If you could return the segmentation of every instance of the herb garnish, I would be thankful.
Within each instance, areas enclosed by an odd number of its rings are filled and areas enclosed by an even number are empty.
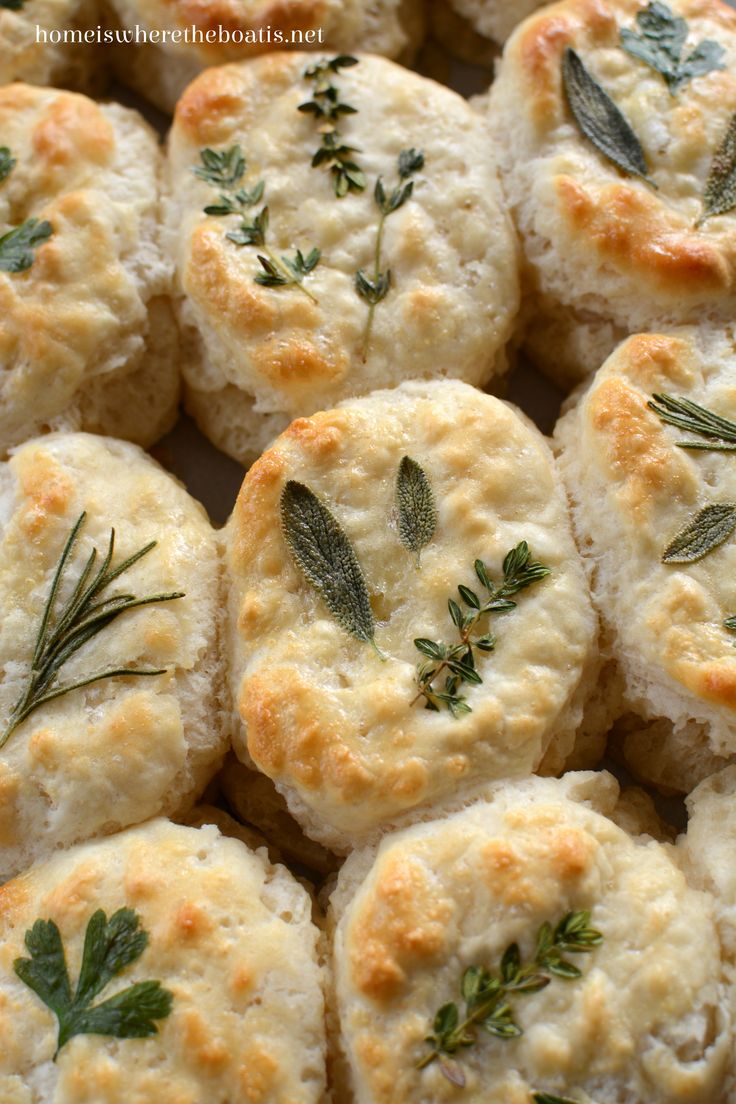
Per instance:
[[[532,1095],[533,1104],[576,1104],[578,1103],[568,1098],[564,1098],[554,1095],[542,1092],[534,1092]]]
[[[28,270],[33,264],[35,257],[34,248],[47,240],[53,232],[52,224],[46,220],[40,221],[34,217],[0,237],[0,270],[12,273],[19,273]]]
[[[736,423],[729,420],[687,399],[674,397],[667,394],[655,394],[647,406],[664,422],[704,438],[700,441],[684,440],[676,442],[678,447],[689,450],[724,452],[736,452]],[[724,543],[736,530],[736,505],[725,503],[705,506],[670,543],[663,553],[662,563],[691,563],[700,560]],[[725,620],[723,624],[727,631],[736,634],[736,615]]]
[[[421,549],[429,543],[436,529],[437,517],[433,494],[427,475],[419,464],[408,456],[403,456],[399,466],[396,482],[396,500],[398,511],[399,535],[402,544],[411,552],[415,553],[417,569],[420,567]]]
[[[254,277],[254,283],[270,288],[295,287],[316,304],[318,299],[303,285],[304,278],[316,268],[322,255],[319,249],[313,249],[305,256],[297,249],[293,259],[276,256],[267,244],[267,234],[269,223],[269,209],[266,205],[250,222],[246,221],[246,210],[258,204],[264,196],[265,186],[262,180],[249,189],[238,187],[246,171],[246,160],[239,145],[220,151],[208,148],[199,152],[202,164],[193,168],[193,172],[201,179],[221,190],[217,203],[204,207],[204,213],[216,217],[223,217],[235,214],[242,216],[240,226],[226,234],[226,238],[237,246],[255,245],[263,249],[265,255],[258,254],[258,260],[263,271]]]
[[[386,658],[375,643],[375,623],[366,582],[352,544],[334,516],[308,487],[296,481],[289,480],[282,491],[280,507],[282,530],[292,556],[308,581],[317,591],[338,623],[353,637],[370,645],[382,659]]]
[[[414,641],[415,647],[429,659],[417,665],[417,679],[419,690],[411,705],[425,698],[425,708],[439,712],[444,704],[455,718],[472,711],[465,699],[457,694],[462,683],[479,684],[484,681],[477,670],[475,649],[486,654],[495,650],[496,639],[490,632],[474,638],[472,633],[483,616],[508,612],[516,608],[518,603],[508,600],[514,595],[539,581],[550,574],[550,569],[532,558],[527,541],[522,541],[507,554],[503,563],[504,580],[497,586],[490,577],[486,566],[479,558],[474,564],[476,575],[489,596],[483,601],[477,593],[462,584],[458,588],[459,596],[469,611],[464,613],[459,604],[452,599],[447,602],[450,616],[458,630],[459,642],[451,644],[418,637]],[[432,683],[446,670],[450,672],[446,678],[443,692],[435,690]]]
[[[644,153],[640,142],[630,125],[612,99],[590,74],[576,52],[570,47],[565,47],[562,61],[562,78],[568,104],[575,120],[582,133],[600,153],[625,173],[642,179],[652,186],[656,187],[649,177]]]
[[[338,74],[340,70],[358,64],[358,59],[344,54],[329,60],[324,60],[305,69],[304,77],[314,83],[313,99],[299,105],[298,110],[303,113],[312,115],[317,123],[321,139],[321,145],[312,158],[312,167],[327,167],[332,175],[335,195],[341,199],[350,191],[360,192],[364,190],[366,181],[360,166],[353,160],[352,155],[361,151],[355,147],[344,144],[338,128],[341,117],[357,113],[357,109],[340,100],[340,91],[332,82],[332,76]]]
[[[86,517],[83,511],[72,529],[59,560],[41,619],[26,690],[13,709],[7,726],[0,737],[0,748],[4,745],[18,726],[42,705],[74,690],[108,678],[155,676],[165,673],[165,669],[146,669],[129,666],[108,669],[87,676],[71,683],[57,683],[58,674],[65,663],[88,642],[128,610],[155,603],[168,602],[185,596],[182,592],[160,593],[138,598],[130,594],[119,594],[106,598],[101,597],[109,585],[154,548],[157,542],[153,541],[115,567],[111,567],[114,550],[115,530],[111,530],[108,547],[101,565],[93,578],[92,574],[98,552],[93,548],[71,593],[57,613],[55,609],[67,565]]]
[[[703,196],[703,212],[695,226],[700,226],[709,218],[730,212],[736,205],[736,113],[731,120],[723,140],[714,156]]]
[[[11,151],[8,147],[0,147],[0,183],[4,181],[9,176],[16,164],[16,161],[13,157]]]
[[[520,1037],[524,1030],[515,1022],[513,1010],[507,1001],[508,995],[535,993],[546,987],[554,977],[574,981],[582,976],[580,969],[562,957],[564,953],[589,953],[603,942],[602,934],[589,926],[590,912],[585,910],[567,913],[554,928],[546,921],[539,930],[534,958],[524,966],[518,944],[512,943],[504,953],[497,972],[478,966],[470,966],[462,975],[460,990],[466,1007],[462,1020],[457,1002],[443,1004],[435,1014],[431,1034],[425,1038],[431,1049],[417,1064],[417,1069],[423,1069],[437,1059],[441,1060],[440,1070],[445,1077],[460,1088],[465,1086],[465,1076],[461,1067],[443,1060],[463,1048],[473,1046],[477,1041],[476,1028],[481,1027],[492,1036],[506,1040]]]
[[[63,1046],[75,1035],[94,1034],[124,1039],[149,1037],[159,1032],[154,1021],[166,1018],[172,1010],[173,994],[156,980],[136,983],[93,1007],[91,1002],[116,976],[142,955],[149,941],[148,933],[140,929],[140,919],[132,909],[120,908],[108,920],[103,910],[96,911],[87,923],[80,974],[73,997],[60,931],[53,921],[37,920],[25,936],[25,943],[31,957],[15,959],[14,967],[15,974],[45,1003],[58,1019],[58,1038],[54,1061]]]
[[[656,0],[652,0],[645,10],[638,12],[636,18],[639,34],[627,29],[622,29],[620,37],[622,48],[632,56],[644,62],[663,76],[671,94],[675,95],[689,81],[712,71],[724,69],[725,50],[719,43],[708,39],[701,41],[683,60],[682,53],[688,34],[688,25],[685,19],[675,15],[667,5]]]
[[[369,304],[369,309],[362,341],[362,360],[366,360],[370,341],[376,305],[385,298],[391,286],[391,270],[381,271],[381,256],[384,226],[387,216],[400,208],[412,195],[414,183],[410,178],[424,167],[424,154],[412,148],[401,151],[398,161],[399,184],[397,184],[387,196],[381,177],[377,180],[374,191],[374,201],[380,213],[374,252],[374,267],[372,277],[368,277],[363,269],[357,271],[355,281],[357,293]]]
[[[0,8],[3,8],[15,11],[20,11],[27,0],[0,0]]]

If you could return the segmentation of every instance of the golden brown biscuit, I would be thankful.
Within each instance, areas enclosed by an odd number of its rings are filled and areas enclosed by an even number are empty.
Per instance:
[[[8,84],[12,81],[24,81],[36,85],[52,85],[87,90],[93,79],[93,60],[92,47],[80,41],[85,30],[90,30],[97,21],[97,5],[95,0],[6,0],[0,6],[0,85]]]
[[[303,74],[315,62],[308,55],[278,53],[249,63],[209,70],[191,85],[179,104],[170,141],[169,163],[173,196],[168,223],[181,292],[180,318],[185,338],[184,369],[189,406],[203,431],[223,450],[243,461],[256,457],[292,418],[328,408],[339,400],[411,378],[461,378],[480,385],[505,367],[504,347],[511,334],[518,303],[516,243],[501,198],[487,125],[457,94],[379,57],[368,57],[327,77],[356,114],[340,116],[341,143],[361,148],[359,153],[344,155],[361,166],[365,186],[338,199],[334,188],[348,178],[311,160],[324,141],[319,120],[298,108],[314,100],[315,82]],[[406,199],[385,217],[379,264],[386,293],[374,306],[370,330],[371,305],[356,289],[358,270],[372,283],[381,216],[373,193],[380,176],[388,207],[396,194]],[[264,286],[255,281],[269,278],[258,259],[282,265],[275,279],[286,279],[283,257],[295,262],[298,248],[306,259],[312,249],[322,250],[319,262],[299,286]],[[246,170],[232,185],[217,185],[203,160],[231,153],[230,172],[244,157]],[[399,180],[399,156],[406,151],[421,152],[424,161]],[[240,202],[239,194],[253,201],[237,215],[204,214]],[[269,218],[265,235],[259,235],[265,209]]]
[[[503,44],[516,26],[549,0],[515,0],[511,3],[506,0],[430,0],[429,10],[431,31],[435,39],[455,56],[471,64],[492,66],[499,55],[499,45]]]
[[[736,611],[736,542],[731,535],[736,519],[736,463],[732,453],[720,451],[724,441],[700,432],[715,414],[736,424],[736,333],[730,325],[721,329],[682,329],[669,334],[638,335],[621,344],[556,430],[561,466],[572,502],[576,531],[613,656],[625,681],[620,709],[644,720],[631,723],[626,757],[639,775],[667,788],[691,788],[736,751],[736,648],[728,620]]]
[[[288,49],[330,50],[338,53],[373,52],[410,63],[424,35],[424,12],[422,0],[231,0],[129,0],[106,0],[112,27],[131,38],[112,54],[118,77],[169,114],[186,87],[205,67],[252,59],[263,53]],[[139,28],[158,35],[158,39],[141,42]]]
[[[598,1104],[656,1100],[660,1104],[725,1104],[732,1035],[712,898],[689,887],[671,852],[647,836],[632,838],[609,819],[616,801],[616,783],[607,773],[568,774],[563,780],[532,779],[495,786],[483,801],[437,821],[417,825],[384,837],[378,847],[354,853],[344,864],[331,900],[336,924],[333,965],[343,1053],[341,1073],[357,1104],[400,1104],[405,1101],[531,1104],[533,1091]],[[467,1005],[478,982],[487,986],[488,1032],[476,1021],[469,1024],[469,1045],[452,1048],[450,1004],[461,1022],[484,1004]],[[587,953],[559,945],[572,916],[588,931]],[[581,975],[563,978],[550,969],[549,944]],[[503,990],[492,999],[493,977]],[[435,1054],[438,1045],[447,1045],[450,1054]]]
[[[0,1016],[3,1044],[0,1060],[0,1099],[6,1104],[176,1104],[224,1101],[234,1104],[322,1104],[325,1086],[323,976],[309,896],[285,870],[208,826],[198,830],[157,820],[104,841],[76,847],[10,882],[0,890]],[[121,1038],[103,1034],[75,1034],[57,1050],[57,1019],[41,998],[14,973],[14,962],[31,956],[23,938],[39,920],[48,939],[48,922],[56,924],[73,986],[77,982],[87,924],[100,909],[109,924],[117,913],[118,938],[112,954],[121,958],[135,936],[145,941],[89,1002],[93,1009],[131,986],[158,980],[161,988],[147,998],[154,1011],[152,1036]],[[37,965],[40,971],[54,968],[47,958]],[[127,1002],[139,1010],[140,999]]]
[[[134,445],[82,434],[55,434],[27,443],[0,470],[0,592],[3,610],[0,644],[0,882],[56,848],[188,806],[216,770],[228,740],[219,645],[219,564],[214,535],[202,508],[178,484]],[[88,598],[73,617],[76,588],[92,549],[98,552],[82,586],[90,587],[105,564],[110,532],[115,527],[115,546],[109,573],[153,541],[156,546]],[[85,641],[85,626],[104,614],[104,603],[120,594],[155,601],[123,612]],[[104,678],[43,702],[44,695],[108,671],[132,668],[163,673],[150,676]],[[63,570],[47,624],[43,616],[67,541],[83,510],[87,514]],[[32,676],[36,640],[46,641]],[[27,713],[15,707],[27,700],[37,708]],[[186,596],[168,600],[155,597],[181,593]]]
[[[583,704],[597,673],[596,628],[551,455],[542,436],[510,406],[457,381],[409,383],[295,422],[249,471],[225,534],[230,607],[230,665],[233,696],[243,724],[235,739],[236,754],[272,778],[308,835],[341,853],[403,816],[455,798],[492,778],[526,775],[537,767],[549,743],[559,735],[571,750]],[[330,586],[344,585],[350,613],[339,622],[289,551],[305,515],[295,506],[282,523],[283,495],[296,483],[318,497],[350,540],[364,581],[360,586],[336,536],[319,537],[321,521],[312,530],[324,547],[341,547],[322,576]],[[465,602],[457,587],[473,588],[483,607],[492,598],[473,568],[482,559],[497,589],[502,586],[505,556],[526,540],[529,559],[542,561],[551,571],[520,591],[508,590],[517,608],[500,605],[498,613],[472,615],[463,639],[473,639],[474,676],[450,689],[446,681],[467,655],[447,602]],[[424,472],[435,506],[436,525],[419,557],[406,546],[396,501],[397,475],[405,455]],[[456,667],[434,664],[415,640],[446,644]],[[371,605],[375,650],[367,642],[369,616],[354,614],[353,601]],[[432,510],[421,508],[413,516],[426,522]]]
[[[114,103],[100,104],[72,93],[13,83],[0,90],[0,426],[0,458],[12,446],[49,429],[80,429],[126,437],[148,446],[168,429],[175,418],[178,398],[177,341],[170,305],[170,269],[159,244],[160,195],[158,139],[136,113]],[[35,245],[19,248],[18,235],[41,236]]]
[[[558,381],[569,385],[599,367],[620,340],[632,333],[697,322],[724,323],[733,317],[736,304],[736,211],[726,203],[722,213],[707,217],[706,197],[717,151],[725,144],[736,108],[736,12],[719,0],[670,0],[668,23],[641,0],[566,0],[546,7],[518,28],[508,43],[490,101],[489,116],[499,149],[499,163],[507,198],[522,239],[527,265],[528,312],[527,348],[537,362]],[[579,111],[604,134],[612,157],[604,156],[577,124],[561,77],[569,47],[625,119],[614,122],[590,88]],[[640,56],[652,57],[658,34],[676,39],[682,28],[675,20],[685,20],[686,43],[675,41],[667,60],[670,80]],[[638,143],[648,181],[639,178],[631,141]],[[628,157],[629,172],[621,171],[611,158]],[[621,138],[620,127],[628,124],[630,138]],[[595,102],[601,118],[594,124]]]

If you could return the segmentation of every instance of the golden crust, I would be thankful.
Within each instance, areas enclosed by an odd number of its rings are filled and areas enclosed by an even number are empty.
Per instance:
[[[572,956],[584,975],[570,984],[556,981],[537,994],[509,999],[524,1036],[500,1041],[479,1033],[476,1045],[455,1056],[465,1074],[464,1100],[525,1102],[542,1084],[548,1091],[609,1104],[625,1099],[655,1099],[663,1104],[724,1104],[730,1049],[729,1019],[711,899],[691,889],[665,848],[642,836],[635,841],[594,808],[602,797],[608,805],[607,778],[571,774],[562,781],[535,779],[494,788],[483,801],[451,816],[389,835],[377,849],[353,855],[341,870],[333,898],[335,980],[342,1044],[349,1065],[355,1104],[399,1104],[420,1099],[450,1100],[455,1089],[443,1078],[437,1062],[419,1071],[434,1013],[444,1001],[455,1000],[462,971],[473,964],[494,967],[509,944],[518,941],[525,959],[531,956],[538,927],[577,909],[588,909],[604,940],[589,956]],[[575,793],[580,781],[590,779],[587,793]]]
[[[736,304],[736,219],[732,212],[698,224],[707,175],[736,107],[736,13],[718,0],[673,0],[672,9],[688,20],[690,47],[707,38],[726,47],[726,67],[695,78],[673,95],[660,75],[619,47],[621,28],[635,28],[635,17],[645,5],[639,0],[561,0],[529,18],[508,42],[500,78],[491,95],[490,119],[503,150],[501,162],[507,193],[523,238],[543,313],[577,312],[600,327],[612,324],[629,332],[698,321],[704,313],[715,320],[729,320]],[[562,54],[571,45],[624,113],[642,143],[654,188],[618,171],[581,134],[572,120],[561,78]],[[579,362],[562,366],[569,378],[597,367],[594,348],[575,350],[569,337],[565,355]],[[548,347],[549,364],[560,358],[560,346]],[[535,344],[535,354],[546,358],[542,342]],[[608,336],[608,352],[616,339]]]
[[[517,253],[510,225],[502,208],[493,153],[484,120],[455,94],[384,59],[363,55],[360,64],[339,73],[343,98],[359,108],[345,123],[346,140],[360,147],[368,182],[364,191],[336,199],[329,172],[310,166],[319,138],[313,119],[297,110],[312,90],[302,75],[309,55],[277,52],[248,63],[207,70],[191,84],[177,106],[169,157],[173,197],[169,225],[182,292],[180,319],[194,338],[183,372],[200,408],[234,386],[255,404],[255,413],[280,419],[279,430],[293,418],[410,377],[450,376],[480,385],[500,369],[518,305]],[[226,148],[239,143],[248,162],[247,187],[265,181],[264,204],[269,205],[269,246],[275,251],[322,249],[321,261],[305,284],[318,299],[317,304],[293,288],[266,288],[255,283],[258,246],[237,248],[226,236],[232,220],[203,214],[215,192],[192,172],[204,148]],[[425,167],[416,177],[411,199],[386,222],[384,245],[394,284],[376,311],[366,360],[364,340],[368,306],[355,291],[356,270],[372,265],[378,221],[372,188],[378,175],[393,183],[400,149],[410,146],[424,151]],[[221,447],[229,447],[221,417],[198,418]]]
[[[221,1099],[237,1104],[320,1104],[324,1089],[324,1041],[322,980],[317,958],[318,934],[310,919],[311,907],[307,894],[283,868],[270,865],[263,852],[255,854],[238,841],[221,837],[213,826],[196,830],[157,820],[107,841],[74,849],[0,889],[0,1022],[4,1042],[0,1065],[0,1095],[5,1103],[13,1084],[43,1086],[42,1099],[67,1104],[141,1104],[155,1100],[165,1104]],[[77,972],[85,930],[90,915],[100,907],[109,915],[123,906],[135,909],[150,940],[143,954],[119,979],[127,985],[156,978],[173,993],[172,1014],[158,1023],[159,1033],[148,1040],[117,1040],[100,1036],[77,1036],[64,1046],[52,1066],[56,1020],[30,989],[13,980],[12,962],[24,953],[23,936],[37,918],[53,920],[60,929],[71,973]]]
[[[570,724],[573,697],[593,648],[594,625],[550,457],[540,436],[509,407],[458,382],[410,383],[295,422],[248,472],[226,533],[233,691],[244,727],[235,749],[276,781],[308,833],[339,849],[401,815],[492,777],[529,772],[538,764],[556,726]],[[410,705],[415,694],[416,635],[449,640],[447,601],[458,582],[473,583],[473,561],[481,556],[496,573],[506,552],[524,538],[553,571],[552,579],[525,595],[508,626],[499,621],[499,644],[484,685],[468,690],[473,712],[460,721]],[[380,645],[392,657],[384,663],[336,624],[298,571],[283,540],[279,518],[280,492],[289,477],[305,482],[332,507],[347,526],[370,584]],[[437,532],[423,554],[421,573],[399,542],[391,515],[397,467],[407,452],[427,469],[440,510]]]
[[[736,561],[736,549],[732,540],[696,564],[662,564],[663,550],[700,508],[711,502],[733,502],[736,495],[736,469],[727,454],[681,450],[676,443],[688,435],[664,423],[647,405],[654,394],[665,393],[689,399],[733,419],[736,412],[736,390],[732,384],[736,340],[731,326],[719,331],[680,330],[671,334],[640,335],[625,342],[607,362],[577,406],[562,422],[557,433],[563,450],[563,470],[576,505],[575,515],[581,546],[590,561],[600,609],[614,640],[614,656],[625,671],[628,706],[646,718],[666,717],[679,729],[694,721],[705,726],[716,754],[732,754],[736,749],[736,654],[722,622],[733,613],[734,594],[731,582]]]
[[[64,543],[83,509],[88,515],[69,574],[75,580],[93,541],[99,552],[106,547],[111,526],[116,530],[116,562],[155,539],[158,545],[124,577],[135,595],[185,591],[186,597],[175,602],[155,604],[122,617],[72,658],[62,673],[62,681],[74,681],[94,671],[129,665],[167,671],[156,678],[107,680],[59,698],[34,712],[12,735],[0,752],[0,790],[4,795],[0,825],[3,848],[0,877],[9,877],[49,850],[184,806],[205,783],[225,751],[226,734],[222,711],[222,676],[217,658],[219,566],[214,536],[203,512],[175,482],[134,446],[81,434],[57,434],[24,445],[0,471],[0,591],[5,612],[0,637],[0,726],[3,732],[12,709],[25,690],[29,658],[41,614]]]
[[[159,158],[155,137],[136,114],[116,105],[99,105],[77,94],[13,84],[0,89],[0,131],[17,164],[0,187],[0,235],[31,217],[50,221],[53,235],[36,249],[33,265],[25,273],[0,273],[0,457],[14,445],[50,428],[84,428],[101,423],[107,432],[115,432],[125,420],[104,409],[105,380],[113,387],[130,378],[130,402],[146,380],[135,377],[145,363],[152,383],[131,436],[148,445],[176,410],[177,390],[172,338],[161,342],[160,361],[152,352],[155,340],[149,306],[169,292],[169,270],[158,244]],[[90,388],[99,387],[99,411],[90,400]]]

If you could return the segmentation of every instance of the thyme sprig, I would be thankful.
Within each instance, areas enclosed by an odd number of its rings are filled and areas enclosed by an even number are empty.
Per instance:
[[[108,678],[121,677],[149,677],[163,674],[166,669],[152,669],[124,666],[106,669],[69,683],[61,683],[57,681],[61,669],[81,648],[128,610],[156,603],[168,602],[184,597],[183,592],[159,593],[139,598],[131,594],[117,594],[106,598],[102,595],[112,583],[153,549],[157,542],[152,541],[116,566],[112,566],[115,543],[115,530],[111,530],[107,551],[98,570],[93,574],[98,554],[97,549],[93,548],[71,593],[57,610],[59,594],[64,582],[65,572],[87,515],[83,512],[71,530],[56,568],[38,631],[26,689],[14,707],[6,727],[0,738],[0,747],[4,746],[17,727],[41,706],[74,690]]]
[[[359,269],[356,274],[355,282],[358,295],[370,305],[362,339],[362,360],[366,361],[370,342],[376,305],[384,299],[390,290],[392,279],[391,269],[381,271],[381,259],[384,229],[386,218],[401,207],[412,195],[414,183],[411,177],[424,167],[424,153],[411,148],[401,151],[398,161],[399,183],[387,194],[382,179],[378,178],[374,191],[374,201],[380,213],[375,244],[373,272],[372,276],[368,276],[363,269]]]
[[[270,209],[266,206],[249,222],[245,212],[262,201],[265,190],[265,182],[259,181],[251,188],[242,188],[241,183],[246,171],[247,163],[239,144],[224,150],[203,149],[200,153],[201,164],[192,168],[195,175],[220,190],[217,203],[206,206],[203,213],[216,217],[239,215],[242,221],[237,228],[226,233],[227,240],[240,247],[254,245],[260,247],[264,252],[257,257],[262,269],[254,278],[255,283],[269,288],[294,287],[316,304],[318,298],[303,285],[303,279],[316,268],[321,257],[321,250],[313,249],[305,256],[298,249],[293,259],[275,254],[267,243]]]
[[[304,70],[304,77],[314,83],[312,99],[299,105],[298,110],[303,113],[312,115],[317,123],[322,142],[312,158],[311,166],[328,168],[332,177],[335,195],[341,199],[351,191],[359,192],[364,190],[366,182],[364,174],[352,155],[361,151],[355,147],[345,144],[339,130],[340,120],[345,116],[357,113],[357,109],[341,100],[339,88],[331,80],[340,70],[358,64],[358,59],[347,55],[340,55],[328,60],[324,59]]]
[[[465,1074],[459,1065],[445,1061],[460,1050],[474,1045],[477,1041],[476,1029],[481,1028],[494,1037],[507,1040],[520,1037],[524,1032],[516,1021],[507,997],[539,992],[555,978],[571,981],[582,977],[580,969],[562,956],[566,954],[588,954],[603,942],[603,935],[589,925],[590,915],[588,909],[567,913],[554,927],[547,921],[539,928],[534,957],[524,965],[518,943],[511,943],[504,953],[497,971],[481,966],[470,966],[463,973],[459,989],[466,1007],[462,1016],[456,1002],[449,1002],[439,1008],[433,1020],[432,1031],[425,1040],[431,1047],[417,1064],[416,1068],[423,1069],[440,1059],[440,1069],[445,1077],[460,1088],[465,1086]]]
[[[445,705],[455,719],[472,711],[465,698],[459,695],[458,690],[463,683],[475,685],[484,681],[478,672],[476,652],[489,653],[495,649],[497,639],[489,632],[473,635],[482,619],[489,615],[511,612],[518,604],[510,600],[514,595],[538,582],[551,573],[550,569],[532,558],[527,541],[522,541],[507,554],[503,562],[503,581],[498,585],[493,582],[483,561],[479,559],[474,564],[475,574],[488,596],[484,599],[465,585],[458,586],[459,597],[467,608],[466,613],[454,599],[449,599],[448,606],[451,619],[458,631],[459,639],[456,643],[447,643],[421,638],[414,639],[415,647],[428,659],[417,666],[418,692],[411,705],[423,698],[427,709],[438,711]],[[442,692],[434,689],[434,683],[443,672],[448,672]]]

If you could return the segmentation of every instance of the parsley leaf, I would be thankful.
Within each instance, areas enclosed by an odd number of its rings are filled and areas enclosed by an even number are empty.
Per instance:
[[[125,989],[97,1005],[91,1006],[92,1000],[120,973],[143,954],[149,939],[147,932],[141,930],[139,916],[130,908],[121,908],[108,920],[103,910],[95,911],[87,925],[80,974],[73,997],[60,931],[53,921],[37,920],[25,936],[25,943],[31,957],[15,959],[14,972],[54,1013],[58,1021],[58,1040],[54,1060],[63,1046],[76,1034],[94,1034],[124,1038],[145,1038],[159,1033],[155,1021],[166,1017],[171,1013],[173,994],[156,981],[140,982]]]
[[[0,183],[7,179],[16,164],[16,160],[12,157],[11,150],[7,147],[0,147]]]
[[[34,248],[48,239],[54,230],[50,222],[31,218],[21,225],[0,237],[0,271],[18,273],[28,270],[32,265],[35,259]]]
[[[675,15],[667,5],[656,0],[652,0],[644,11],[640,11],[636,18],[639,34],[627,29],[621,29],[621,47],[632,56],[644,62],[663,76],[672,96],[691,80],[715,70],[724,69],[725,50],[719,43],[708,39],[701,41],[683,60],[682,53],[688,33],[688,26],[686,20]]]

